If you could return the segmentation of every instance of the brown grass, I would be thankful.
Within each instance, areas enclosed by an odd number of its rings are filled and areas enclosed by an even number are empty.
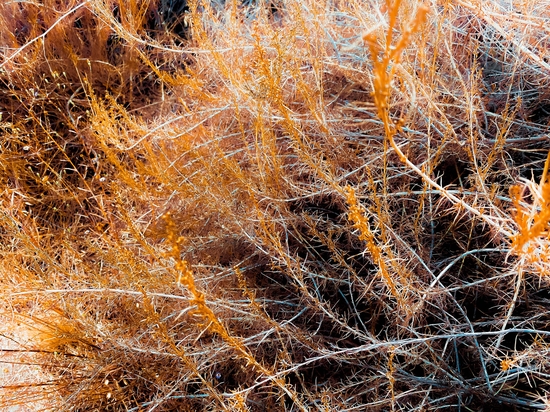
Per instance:
[[[364,1],[192,1],[146,0],[44,0],[0,3],[0,256],[3,335],[0,408],[67,411],[229,411],[548,410],[550,383],[549,343],[550,203],[549,164],[550,84],[548,4],[539,2],[462,1],[422,3],[410,0]],[[28,380],[17,379],[15,363],[29,368]]]

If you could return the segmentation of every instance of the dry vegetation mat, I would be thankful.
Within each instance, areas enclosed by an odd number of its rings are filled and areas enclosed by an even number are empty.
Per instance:
[[[33,404],[36,410],[75,411],[431,411],[550,411],[550,232],[549,129],[550,123],[550,3],[544,1],[445,0],[259,0],[255,1],[109,0],[38,0],[0,2],[0,251],[2,340],[0,406],[9,410]],[[25,365],[32,374],[16,377]]]

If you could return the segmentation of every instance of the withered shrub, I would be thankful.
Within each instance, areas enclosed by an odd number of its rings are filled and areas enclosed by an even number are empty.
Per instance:
[[[539,2],[459,2],[295,0],[280,1],[44,0],[29,2],[3,2],[0,6],[0,189],[0,258],[4,348],[0,405],[7,409],[23,404],[32,410],[81,411],[198,411],[531,410],[548,409],[550,384],[549,341],[550,198],[548,129],[550,121],[547,4]]]

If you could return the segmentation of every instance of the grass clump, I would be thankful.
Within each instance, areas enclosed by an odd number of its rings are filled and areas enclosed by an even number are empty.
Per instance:
[[[0,406],[30,405],[36,410],[112,411],[281,410],[548,410],[549,237],[548,128],[549,124],[546,10],[538,1],[509,6],[495,2],[339,1],[201,1],[43,0],[0,4],[0,103],[2,139],[0,146],[0,264],[2,288],[2,360],[6,374],[0,390]],[[39,368],[16,379],[21,364]]]

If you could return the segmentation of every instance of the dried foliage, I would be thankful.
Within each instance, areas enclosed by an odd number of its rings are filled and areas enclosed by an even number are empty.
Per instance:
[[[545,1],[499,2],[488,0],[448,2],[331,0],[242,1],[168,0],[39,0],[0,3],[0,259],[2,308],[0,408],[66,411],[187,411],[542,410],[550,410],[550,237],[549,133],[550,117],[549,9]],[[16,377],[23,365],[33,372]]]

